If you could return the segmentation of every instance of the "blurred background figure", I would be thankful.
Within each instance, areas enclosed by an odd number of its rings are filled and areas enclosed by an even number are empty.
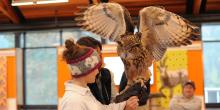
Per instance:
[[[171,99],[170,106],[170,110],[201,110],[202,106],[202,101],[199,97],[195,96],[194,97],[194,93],[196,89],[195,83],[191,80],[188,80],[183,86],[183,95],[181,96],[175,96]]]

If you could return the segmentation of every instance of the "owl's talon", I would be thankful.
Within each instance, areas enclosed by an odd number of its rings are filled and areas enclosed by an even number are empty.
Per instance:
[[[141,87],[144,87],[145,86],[145,82],[146,82],[145,78],[140,76],[139,78],[138,76],[136,80],[134,80],[134,83],[141,83]]]

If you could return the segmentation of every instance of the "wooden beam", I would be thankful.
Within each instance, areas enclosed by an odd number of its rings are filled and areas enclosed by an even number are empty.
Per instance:
[[[11,31],[21,31],[34,30],[49,29],[53,29],[58,28],[56,29],[69,28],[80,28],[78,27],[77,27],[76,22],[71,19],[67,20],[59,20],[57,24],[54,23],[54,21],[47,21],[43,22],[39,20],[32,22],[28,22],[25,24],[18,24],[20,25],[12,24],[1,24],[0,27],[0,32]],[[198,25],[205,22],[209,23],[212,22],[218,22],[220,18],[220,14],[205,14],[196,16],[192,15],[181,15],[185,18],[192,22],[197,24]],[[133,21],[137,22],[138,18],[139,17],[132,17]]]
[[[116,2],[122,5],[127,6],[131,6],[129,7],[136,6],[153,6],[151,5],[156,6],[162,6],[173,5],[177,5],[182,4],[180,5],[185,5],[186,1],[187,0],[109,0],[109,2]]]
[[[207,0],[201,0],[202,2],[201,3],[200,12],[201,14],[206,12]]]
[[[194,0],[187,0],[186,7],[186,14],[190,14],[188,15],[193,14],[193,9],[194,5],[192,4],[194,4]]]
[[[12,21],[13,23],[18,24],[20,23],[19,17],[17,16],[12,7],[9,3],[8,0],[0,0],[0,11]]]
[[[193,13],[195,15],[199,15],[202,2],[202,0],[194,0]]]
[[[101,3],[108,3],[110,1],[108,0],[98,0],[100,4]]]
[[[99,0],[88,0],[89,2],[89,4],[97,4],[101,1]]]

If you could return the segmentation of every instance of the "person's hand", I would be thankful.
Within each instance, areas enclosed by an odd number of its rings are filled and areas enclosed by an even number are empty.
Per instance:
[[[145,105],[146,104],[149,97],[150,91],[150,78],[148,81],[144,81],[145,86],[141,87],[141,83],[140,82],[136,83],[131,86],[121,94],[117,96],[116,97],[114,101],[116,102],[114,103],[117,103],[127,100],[132,96],[137,96],[139,99],[139,106]]]
[[[139,100],[137,96],[133,96],[131,97],[126,101],[126,105],[124,110],[136,110],[138,106],[138,102]]]
[[[142,87],[141,88],[141,83],[135,83],[135,84],[131,86],[126,90],[121,93],[121,94],[116,96],[115,101],[117,103],[122,102],[127,100],[131,97],[134,96],[138,96],[140,94]]]

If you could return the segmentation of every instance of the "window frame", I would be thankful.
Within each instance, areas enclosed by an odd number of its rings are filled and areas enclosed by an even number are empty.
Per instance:
[[[58,105],[27,105],[27,100],[26,102],[27,97],[26,90],[27,89],[26,86],[26,51],[25,53],[26,49],[33,49],[48,48],[55,48],[58,46],[50,46],[34,47],[27,47],[26,44],[26,36],[27,38],[26,33],[28,31],[24,32],[23,33],[23,40],[22,37],[19,37],[21,38],[17,40],[20,40],[15,42],[21,42],[22,39],[23,41],[23,45],[21,47],[21,45],[18,47],[22,48],[23,52],[22,50],[22,58],[23,56],[22,65],[23,65],[22,68],[23,66],[22,71],[23,69],[22,73],[23,79],[22,86],[23,86],[22,90],[23,88],[22,100],[22,102],[23,100],[22,105],[18,105],[18,108],[21,109],[57,109],[58,107]],[[60,39],[61,39],[61,34],[59,34]],[[61,41],[60,41],[59,46],[61,46]],[[57,97],[57,104],[58,102],[58,95]],[[58,32],[61,33],[61,31]]]
[[[202,55],[204,55],[204,44],[207,43],[219,43],[220,45],[220,39],[214,40],[207,39],[209,40],[202,38],[201,39],[202,43],[202,47],[203,51]],[[205,102],[206,108],[220,108],[220,102],[218,103],[206,103],[206,101]],[[206,25],[210,25],[208,26],[212,25],[216,25],[214,26],[219,25],[220,27],[220,22],[217,22],[213,23],[201,23],[201,28]],[[204,97],[208,97],[206,96],[207,94],[205,88],[205,76],[204,79]],[[204,77],[206,73],[205,72],[205,67],[204,60],[205,60],[203,56],[203,65]],[[204,34],[202,34],[202,28],[201,31],[201,35],[203,38]],[[206,100],[208,99],[204,99]],[[219,36],[220,38],[220,35]]]

